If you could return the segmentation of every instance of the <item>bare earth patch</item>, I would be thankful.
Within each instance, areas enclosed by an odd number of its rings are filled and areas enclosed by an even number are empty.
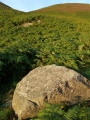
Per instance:
[[[32,26],[33,24],[34,23],[27,22],[21,25],[24,27]]]

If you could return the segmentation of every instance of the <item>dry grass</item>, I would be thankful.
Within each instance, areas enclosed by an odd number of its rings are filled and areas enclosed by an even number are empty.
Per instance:
[[[82,11],[80,12],[86,11],[90,11],[90,5],[89,4],[85,4],[71,3],[73,4],[69,3],[67,4],[59,4],[51,6],[38,10],[38,11],[43,12],[52,12],[50,11],[54,12],[52,11],[56,12],[54,11],[59,12],[75,12],[79,11],[77,12]]]

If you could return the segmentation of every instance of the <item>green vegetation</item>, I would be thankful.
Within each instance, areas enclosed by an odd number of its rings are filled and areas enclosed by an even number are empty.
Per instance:
[[[79,105],[77,106],[72,107],[66,110],[64,107],[66,106],[62,106],[58,104],[53,104],[55,105],[49,104],[45,104],[47,105],[43,108],[44,109],[40,111],[37,117],[38,118],[30,119],[33,120],[90,120],[90,107],[80,107]]]
[[[0,120],[13,120],[14,113],[13,113],[12,109],[8,108],[1,109],[0,107]]]
[[[86,4],[73,4],[55,5],[50,7],[35,11],[26,13],[12,9],[5,5],[1,3],[0,4],[0,103],[2,103],[2,99],[4,99],[4,93],[8,90],[14,88],[19,80],[21,80],[23,76],[25,76],[28,72],[36,67],[45,65],[50,64],[55,64],[69,67],[81,73],[89,79],[90,79],[90,6]],[[25,23],[29,23],[32,24],[27,27],[24,26]],[[76,106],[75,109],[77,108]]]

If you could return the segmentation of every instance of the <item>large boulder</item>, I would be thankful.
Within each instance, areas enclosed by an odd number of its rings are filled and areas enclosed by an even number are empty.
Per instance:
[[[62,66],[52,65],[46,65],[48,66],[38,67],[30,72],[18,83],[14,92],[13,100],[12,102],[12,106],[15,112],[18,116],[19,120],[35,117],[39,111],[39,110],[43,108],[45,104],[45,102],[52,103],[70,102],[68,103],[73,104],[80,102],[81,101],[89,100],[90,98],[90,82],[84,77],[80,74],[75,71]]]

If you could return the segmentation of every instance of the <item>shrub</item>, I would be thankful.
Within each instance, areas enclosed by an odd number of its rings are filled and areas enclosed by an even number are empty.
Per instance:
[[[90,120],[90,107],[82,107],[78,105],[74,106],[70,108],[69,106],[63,106],[59,104],[46,104],[46,106],[41,110],[40,111],[37,117],[38,118],[34,118],[30,120]],[[68,107],[68,109],[67,111],[65,107]]]

